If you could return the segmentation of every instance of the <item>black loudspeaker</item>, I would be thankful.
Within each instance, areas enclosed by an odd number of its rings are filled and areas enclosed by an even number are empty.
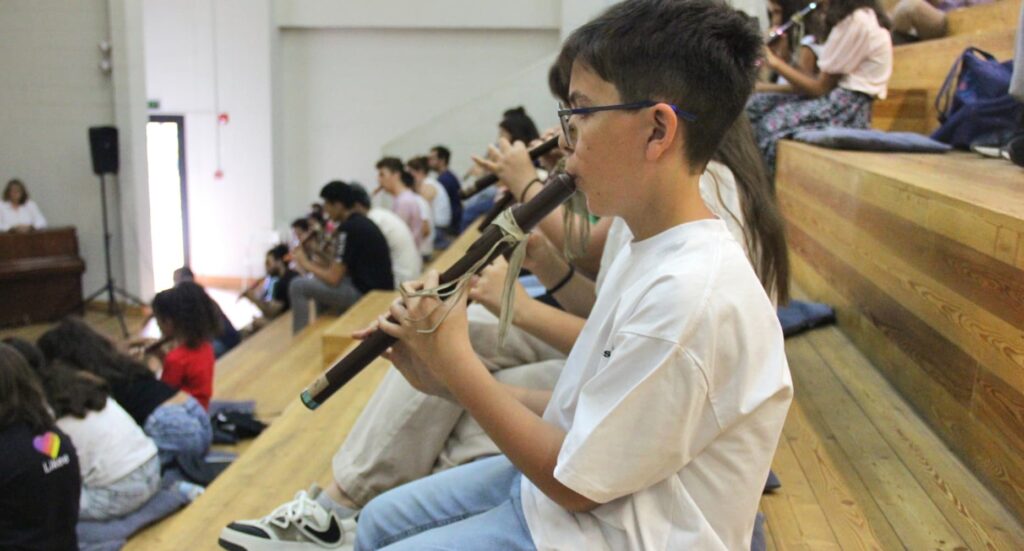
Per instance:
[[[111,173],[115,174],[119,171],[118,138],[117,128],[111,126],[89,127],[89,138],[93,171],[98,175]]]

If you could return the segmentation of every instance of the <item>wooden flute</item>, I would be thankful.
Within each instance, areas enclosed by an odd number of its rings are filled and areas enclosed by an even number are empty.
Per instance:
[[[473,196],[498,182],[499,178],[496,174],[491,173],[484,176],[475,181],[471,187],[464,189],[460,192],[461,199],[467,199]],[[531,149],[528,152],[531,159],[535,161],[537,159],[558,147],[559,136],[555,136]]]
[[[302,392],[300,396],[303,403],[308,409],[316,409],[394,343],[395,339],[378,329],[361,342],[354,350],[329,368]],[[550,178],[542,190],[530,200],[512,210],[512,214],[520,229],[527,233],[557,207],[570,198],[576,189],[573,177],[565,173],[558,173]],[[464,275],[484,257],[489,261],[512,247],[508,242],[498,245],[503,236],[502,229],[490,225],[458,261],[438,277],[441,285],[457,280]]]

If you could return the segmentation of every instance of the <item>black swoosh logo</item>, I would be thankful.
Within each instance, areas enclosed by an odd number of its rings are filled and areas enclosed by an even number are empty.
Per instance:
[[[334,516],[331,514],[330,521],[330,525],[326,531],[318,531],[307,525],[303,526],[304,530],[318,539],[326,543],[334,544],[339,543],[342,536],[341,530]]]

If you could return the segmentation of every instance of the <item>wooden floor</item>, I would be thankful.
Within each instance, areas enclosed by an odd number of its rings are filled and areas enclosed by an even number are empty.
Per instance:
[[[104,310],[96,310],[91,308],[86,311],[84,320],[95,330],[113,340],[118,341],[123,339],[119,323],[116,317],[110,315]],[[11,337],[21,338],[35,343],[42,334],[57,324],[51,323],[36,324],[25,326],[4,328],[0,329],[0,339]],[[131,310],[125,314],[125,323],[130,334],[134,336],[141,330],[145,319],[140,313]]]
[[[762,511],[766,514],[770,549],[1024,549],[1024,529],[924,423],[894,389],[835,326],[787,340],[787,352],[795,386],[795,397],[773,466],[784,486],[762,500]]]

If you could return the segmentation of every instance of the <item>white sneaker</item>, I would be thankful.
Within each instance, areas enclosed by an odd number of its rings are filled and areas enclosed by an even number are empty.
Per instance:
[[[314,485],[308,491],[299,491],[293,500],[278,507],[270,514],[260,519],[234,521],[222,530],[218,543],[221,547],[230,551],[322,550],[327,549],[348,551],[354,547],[356,522],[354,518],[340,518],[332,511],[328,511],[316,501],[321,489]]]

